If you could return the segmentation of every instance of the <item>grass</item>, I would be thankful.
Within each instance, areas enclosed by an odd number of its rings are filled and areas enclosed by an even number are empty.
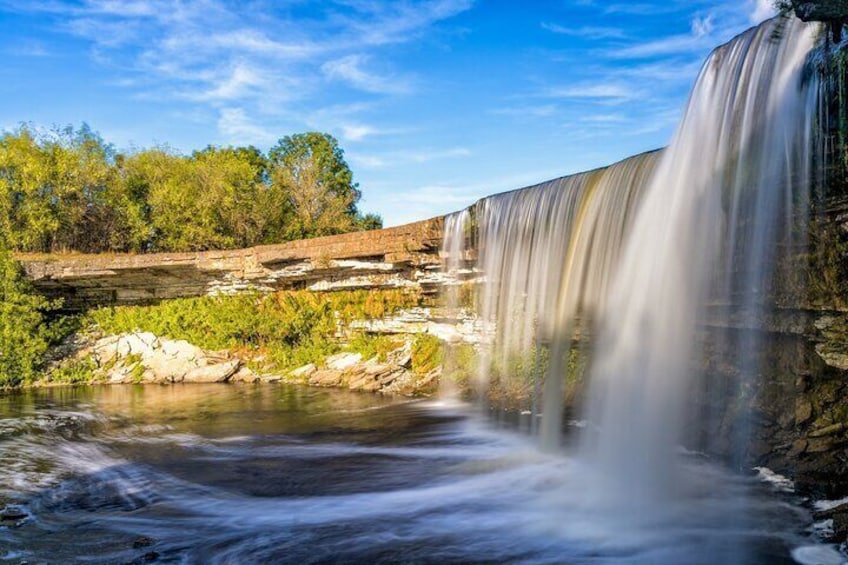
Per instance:
[[[285,291],[269,294],[250,293],[228,296],[176,299],[149,306],[125,306],[96,309],[88,314],[88,322],[106,335],[145,331],[171,339],[183,339],[205,350],[230,350],[249,359],[261,359],[268,369],[286,371],[311,363],[319,364],[325,357],[346,349],[361,352],[365,358],[385,356],[398,342],[397,338],[352,334],[348,328],[353,321],[379,319],[418,304],[418,293],[401,290],[364,291],[359,290],[322,294],[305,291]]]

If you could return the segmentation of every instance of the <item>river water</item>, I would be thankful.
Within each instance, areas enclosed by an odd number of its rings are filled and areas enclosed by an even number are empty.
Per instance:
[[[584,471],[568,451],[543,455],[519,429],[477,416],[463,404],[401,400],[343,391],[284,386],[187,385],[189,386],[138,386],[37,389],[0,397],[0,505],[26,516],[0,525],[0,563],[505,563],[791,563],[793,554],[807,562],[838,563],[835,552],[816,543],[808,530],[812,520],[800,497],[754,476],[731,474],[701,455],[680,453],[689,482],[679,488],[678,503],[650,523],[631,528],[626,516],[612,517],[601,500],[589,500],[580,485]]]

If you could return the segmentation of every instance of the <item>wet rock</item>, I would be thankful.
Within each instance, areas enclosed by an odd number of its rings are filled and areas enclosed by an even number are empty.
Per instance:
[[[823,511],[815,512],[813,517],[817,520],[832,520],[832,528],[833,532],[831,537],[825,541],[832,543],[840,543],[848,540],[848,503]]]
[[[260,376],[256,374],[253,370],[243,365],[238,371],[236,371],[229,380],[229,382],[236,382],[252,384],[261,380]]]
[[[839,348],[835,347],[833,343],[829,343],[827,344],[820,344],[816,345],[815,350],[821,359],[828,365],[837,369],[848,370],[848,352],[843,351]]]
[[[140,536],[133,541],[132,548],[137,549],[151,546],[153,544],[153,540],[151,538],[144,536]]]
[[[802,454],[807,450],[808,444],[806,440],[802,439],[798,439],[792,443],[792,445],[787,455],[791,458],[794,458]]]
[[[303,380],[307,380],[318,370],[315,364],[310,363],[296,369],[292,371],[288,374],[288,378],[292,380],[298,381]]]
[[[807,434],[809,438],[817,438],[830,436],[838,434],[844,431],[846,427],[844,423],[838,423],[823,428],[812,431]]]
[[[280,383],[282,380],[282,376],[275,374],[264,374],[259,376],[259,382],[271,384],[276,383]]]
[[[813,409],[812,404],[807,398],[800,398],[796,401],[795,412],[795,421],[796,425],[800,425],[810,420],[812,416],[812,411]]]
[[[27,513],[16,507],[8,506],[1,510],[0,511],[0,526],[9,527],[15,527],[20,525],[29,517]]]
[[[309,377],[309,384],[313,386],[332,387],[340,386],[342,382],[342,372],[337,370],[329,369],[315,371],[313,375]]]
[[[188,383],[220,383],[225,382],[236,373],[241,366],[241,360],[236,360],[210,365],[203,366],[193,369],[186,373],[183,380]]]
[[[841,445],[847,442],[844,438],[827,437],[810,439],[807,446],[806,453],[820,453],[829,452],[840,445]]]

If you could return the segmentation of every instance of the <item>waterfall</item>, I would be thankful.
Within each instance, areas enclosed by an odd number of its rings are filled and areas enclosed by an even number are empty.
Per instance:
[[[545,445],[557,446],[562,423],[563,388],[576,336],[591,333],[588,394],[583,413],[589,424],[582,434],[580,452],[599,496],[627,502],[637,514],[675,489],[675,458],[693,375],[690,365],[698,354],[695,333],[707,305],[729,305],[749,313],[766,306],[778,249],[794,248],[792,222],[804,217],[813,169],[815,118],[818,90],[816,79],[803,72],[818,26],[778,17],[748,31],[713,52],[702,69],[677,132],[667,150],[639,155],[611,166],[480,200],[463,219],[473,217],[479,268],[485,278],[479,297],[479,317],[493,326],[493,337],[481,353],[480,382],[529,392],[542,349],[547,357],[541,434]],[[446,232],[445,249],[454,255],[464,251],[453,230]]]
[[[818,90],[813,81],[803,81],[806,58],[814,44],[815,28],[793,20],[775,19],[749,31],[714,52],[703,67],[678,130],[647,187],[608,297],[610,311],[599,322],[599,334],[590,381],[588,418],[598,426],[597,434],[585,434],[582,445],[602,484],[598,489],[619,500],[629,500],[639,512],[673,491],[675,449],[678,443],[692,371],[689,366],[694,354],[696,325],[708,301],[735,302],[744,310],[762,303],[773,266],[775,249],[792,234],[791,221],[805,210],[793,208],[809,194],[813,148],[812,137]]]

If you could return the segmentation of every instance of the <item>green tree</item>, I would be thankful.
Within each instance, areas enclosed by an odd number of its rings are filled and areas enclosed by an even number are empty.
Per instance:
[[[47,314],[58,306],[36,293],[26,278],[20,265],[3,246],[0,250],[0,388],[16,386],[34,380],[45,361],[45,357],[55,332],[47,324]]]
[[[383,228],[383,221],[380,215],[373,213],[369,213],[365,214],[358,214],[356,222],[358,230],[365,231]]]
[[[357,229],[357,204],[361,196],[350,169],[344,158],[344,153],[333,136],[325,133],[310,132],[284,137],[269,151],[271,190],[277,191],[287,199],[292,211],[292,216],[285,234],[281,234],[286,240],[347,232]]]

